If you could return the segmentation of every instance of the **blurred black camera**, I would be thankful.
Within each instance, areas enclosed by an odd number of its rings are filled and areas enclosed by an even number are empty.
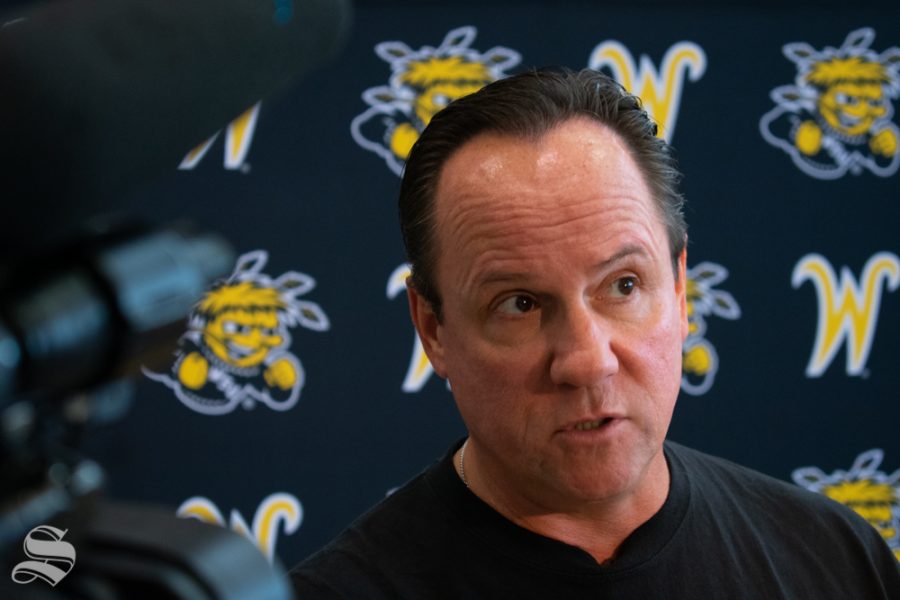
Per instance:
[[[102,500],[103,472],[99,465],[79,453],[80,440],[95,427],[114,422],[127,411],[133,395],[130,379],[142,365],[154,365],[170,357],[188,312],[210,284],[229,273],[236,254],[220,236],[195,232],[183,225],[155,228],[96,222],[68,244],[0,264],[0,556],[9,580],[0,575],[0,596],[15,598],[193,598],[202,599],[291,597],[284,575],[272,567],[253,544],[232,532],[193,520],[178,519],[166,509],[115,504]]]

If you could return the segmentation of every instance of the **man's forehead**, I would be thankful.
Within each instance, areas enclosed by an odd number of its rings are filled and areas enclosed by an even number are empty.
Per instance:
[[[509,277],[528,263],[529,258],[540,258],[552,246],[584,264],[606,260],[627,244],[663,248],[665,229],[642,172],[619,136],[606,126],[585,117],[564,122],[537,138],[526,138],[489,132],[473,139],[448,161],[435,197],[436,241],[445,267],[448,255],[454,255],[454,264],[467,263],[467,281],[484,277]]]
[[[560,189],[569,184],[583,186],[585,172],[596,177],[596,183],[636,188],[646,188],[642,175],[635,165],[627,145],[617,133],[595,119],[579,116],[560,122],[538,135],[521,135],[490,131],[479,134],[468,141],[449,157],[441,171],[435,193],[437,213],[452,210],[451,205],[466,199],[478,201],[480,192],[502,186],[510,191],[511,199],[516,189],[525,191],[546,185],[551,180]],[[614,175],[604,182],[603,173]],[[622,174],[633,174],[630,179]]]

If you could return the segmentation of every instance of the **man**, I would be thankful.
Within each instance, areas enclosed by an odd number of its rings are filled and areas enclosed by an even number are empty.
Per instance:
[[[400,193],[401,224],[412,270],[407,290],[412,318],[435,372],[448,380],[470,436],[438,463],[355,522],[338,538],[291,573],[299,597],[418,598],[900,598],[900,573],[892,554],[874,529],[848,509],[825,498],[664,440],[681,382],[681,346],[687,333],[685,227],[673,158],[637,99],[601,74],[538,71],[504,79],[453,103],[433,119],[410,154]]]

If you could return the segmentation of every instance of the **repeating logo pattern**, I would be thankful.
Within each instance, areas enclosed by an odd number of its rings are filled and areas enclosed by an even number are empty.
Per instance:
[[[196,496],[185,500],[176,511],[177,516],[196,519],[223,527],[229,527],[255,544],[271,563],[276,558],[275,549],[279,532],[289,535],[294,534],[302,524],[304,513],[300,501],[290,493],[278,492],[268,496],[261,502],[254,515],[252,525],[248,525],[241,513],[233,508],[227,521],[214,503],[206,497]]]
[[[702,48],[693,42],[683,41],[672,45],[663,58],[661,67],[657,70],[648,55],[642,55],[637,66],[629,50],[619,42],[610,40],[598,44],[592,52],[588,64],[589,68],[597,70],[608,69],[616,80],[632,93],[640,97],[648,113],[658,125],[658,135],[669,142],[673,138],[685,77],[693,81],[699,80],[706,71],[706,56]]]
[[[266,251],[258,250],[243,255],[238,259],[233,275],[207,292],[189,316],[188,330],[180,339],[175,361],[170,373],[157,373],[144,369],[146,377],[170,387],[180,401],[193,410],[207,415],[219,415],[231,412],[239,405],[249,409],[260,403],[279,411],[287,410],[296,404],[305,381],[305,374],[299,359],[289,351],[291,339],[288,328],[299,325],[317,331],[329,330],[329,320],[317,303],[297,298],[315,288],[313,277],[291,270],[274,279],[261,272],[269,257]]]
[[[859,455],[849,471],[837,470],[829,474],[814,466],[799,468],[792,473],[792,478],[797,484],[810,490],[827,496],[848,506],[863,517],[878,530],[893,551],[896,558],[900,561],[900,468],[889,475],[879,469],[884,457],[882,449],[871,449]]]
[[[76,552],[72,544],[62,540],[68,530],[60,529],[47,525],[41,525],[31,530],[27,535],[23,543],[25,554],[31,559],[18,563],[12,571],[12,578],[16,583],[25,584],[41,579],[52,586],[56,586],[71,570],[74,566],[76,558]]]
[[[805,281],[811,281],[815,286],[818,302],[818,320],[813,351],[805,375],[810,378],[820,377],[831,363],[842,344],[846,341],[846,374],[853,376],[864,375],[866,362],[869,356],[879,314],[882,294],[885,287],[890,291],[896,290],[900,284],[900,258],[889,252],[879,252],[872,256],[867,262],[858,281],[846,266],[841,269],[839,280],[832,266],[825,257],[815,253],[804,256],[795,266],[792,276],[792,287],[799,288]]]
[[[683,347],[683,371],[681,389],[690,395],[700,395],[706,393],[712,386],[720,362],[715,348],[706,338],[707,318],[713,316],[733,320],[740,318],[741,313],[739,305],[730,293],[714,288],[728,278],[728,271],[720,265],[709,262],[703,262],[687,270],[687,285],[686,294],[689,331]]]
[[[224,167],[229,170],[246,170],[245,160],[252,143],[261,104],[258,102],[235,119],[227,126],[224,147]],[[191,170],[195,168],[207,153],[222,131],[219,131],[190,151],[182,160],[178,168],[182,170]]]
[[[849,172],[857,176],[865,170],[882,177],[893,175],[900,164],[898,145],[900,130],[891,120],[894,111],[891,101],[900,95],[900,48],[892,47],[879,54],[870,48],[876,34],[872,28],[861,28],[850,33],[839,48],[829,47],[817,50],[805,42],[790,43],[783,47],[784,55],[797,66],[795,84],[776,87],[770,95],[777,106],[760,119],[760,132],[768,143],[785,151],[805,174],[821,179],[837,179]]]
[[[375,53],[390,65],[392,74],[388,85],[369,88],[361,96],[370,107],[351,121],[351,133],[356,143],[382,157],[393,172],[399,176],[411,148],[433,116],[451,101],[474,92],[490,82],[506,77],[508,70],[520,62],[520,54],[506,47],[495,47],[483,53],[470,47],[477,34],[476,27],[467,26],[451,30],[438,47],[424,46],[415,51],[401,41],[387,41],[375,45]]]

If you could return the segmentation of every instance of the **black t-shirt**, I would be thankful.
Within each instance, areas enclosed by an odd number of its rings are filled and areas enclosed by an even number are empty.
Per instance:
[[[742,599],[900,599],[900,570],[895,558],[876,530],[849,509],[829,499],[725,461],[667,441],[665,452],[671,475],[670,493],[660,511],[632,533],[619,548],[615,559],[600,565],[585,551],[521,528],[499,514],[467,489],[454,470],[452,457],[458,443],[444,458],[354,522],[340,536],[292,570],[291,577],[299,600],[310,598],[463,598]]]

